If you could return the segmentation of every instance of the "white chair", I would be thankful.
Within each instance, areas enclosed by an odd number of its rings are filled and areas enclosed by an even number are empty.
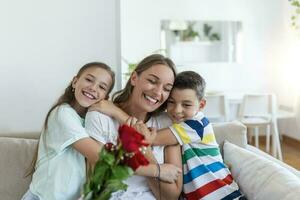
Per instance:
[[[282,161],[282,155],[278,131],[276,113],[276,99],[275,95],[271,94],[249,94],[244,96],[242,104],[240,108],[240,112],[239,117],[241,122],[246,125],[250,132],[253,128],[255,135],[255,145],[258,149],[259,145],[259,128],[266,128],[266,151],[270,151],[270,131],[272,134],[272,153],[274,157],[278,157]]]
[[[227,99],[225,95],[223,94],[210,94],[205,96],[206,102],[206,106],[205,106],[203,111],[205,115],[210,121],[211,122],[224,122],[228,121],[229,117],[229,111]]]

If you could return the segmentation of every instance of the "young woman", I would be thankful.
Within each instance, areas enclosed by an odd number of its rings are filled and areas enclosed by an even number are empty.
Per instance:
[[[114,74],[110,68],[105,63],[93,62],[85,65],[80,69],[56,104],[51,108],[46,117],[44,128],[41,135],[38,148],[38,153],[34,171],[30,188],[21,200],[71,200],[78,199],[83,185],[86,179],[85,157],[91,163],[95,163],[98,158],[98,153],[101,147],[97,142],[90,138],[86,132],[83,124],[85,115],[89,106],[103,99],[107,99],[110,92],[114,85]]]
[[[168,97],[172,88],[175,77],[175,71],[173,62],[169,59],[161,55],[156,54],[144,58],[137,66],[127,83],[124,89],[113,95],[113,102],[128,114],[147,124],[148,127],[163,128],[169,125],[164,117],[159,115],[165,108],[164,104]],[[126,182],[129,188],[125,191],[120,191],[113,194],[111,199],[141,199],[145,200],[160,199],[178,199],[182,189],[181,158],[180,146],[169,146],[167,147],[154,147],[153,151],[149,151],[148,157],[151,164],[145,167],[138,168],[135,176],[130,177]],[[99,112],[94,111],[87,113],[86,120],[86,129],[89,135],[103,144],[109,142],[116,143],[118,135],[118,128],[120,124],[117,120]],[[96,110],[98,105],[101,107],[101,103],[93,105]]]

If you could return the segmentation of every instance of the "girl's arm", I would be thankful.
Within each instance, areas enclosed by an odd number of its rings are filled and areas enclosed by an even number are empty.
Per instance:
[[[121,124],[125,123],[126,121],[129,117],[130,116],[126,113],[120,108],[115,105],[112,101],[106,100],[102,100],[97,103],[93,104],[89,109],[89,111],[97,111],[107,115],[113,118],[114,118]]]
[[[77,141],[72,145],[73,147],[74,148],[84,156],[87,158],[88,163],[89,163],[93,166],[97,161],[99,157],[99,155],[98,157],[100,151],[103,146],[103,144],[97,142],[91,138],[89,137],[85,138],[84,138]]]
[[[172,200],[172,199],[177,200],[181,194],[183,181],[183,176],[181,172],[178,177],[176,181],[173,183],[167,183],[160,180],[157,180],[152,178],[148,178],[148,183],[153,193],[157,199],[161,199]],[[176,166],[181,169],[182,169],[181,153],[180,145],[175,145],[177,146],[169,146],[165,147],[165,163],[168,163]]]

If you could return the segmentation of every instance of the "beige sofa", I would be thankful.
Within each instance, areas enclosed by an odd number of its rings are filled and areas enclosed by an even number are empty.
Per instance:
[[[0,138],[0,199],[7,200],[19,200],[26,191],[28,189],[31,177],[24,177],[30,165],[34,155],[35,150],[37,146],[37,139],[39,135],[38,133],[16,134],[5,134],[1,133]],[[214,124],[214,127],[216,138],[222,150],[224,139],[243,148],[256,153],[254,154],[260,154],[269,159],[280,164],[282,166],[287,169],[291,172],[300,177],[300,173],[293,168],[263,153],[257,149],[251,146],[247,145],[246,132],[246,128],[241,123],[237,122],[226,123]]]

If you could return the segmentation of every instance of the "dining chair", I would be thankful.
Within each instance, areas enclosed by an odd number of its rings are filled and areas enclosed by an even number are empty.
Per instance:
[[[210,94],[205,96],[206,102],[206,106],[205,106],[203,111],[205,115],[209,120],[211,122],[224,122],[228,121],[229,117],[229,108],[227,99],[225,95],[223,94]]]
[[[276,96],[273,94],[246,94],[243,98],[242,105],[241,103],[239,118],[242,123],[248,128],[249,132],[253,130],[255,135],[255,146],[259,149],[259,130],[265,127],[266,133],[266,151],[269,152],[270,150],[270,132],[272,135],[272,153],[274,157],[278,157],[282,161],[282,155],[279,136],[277,123],[276,110],[277,103],[276,102]],[[252,138],[250,135],[250,140]]]

